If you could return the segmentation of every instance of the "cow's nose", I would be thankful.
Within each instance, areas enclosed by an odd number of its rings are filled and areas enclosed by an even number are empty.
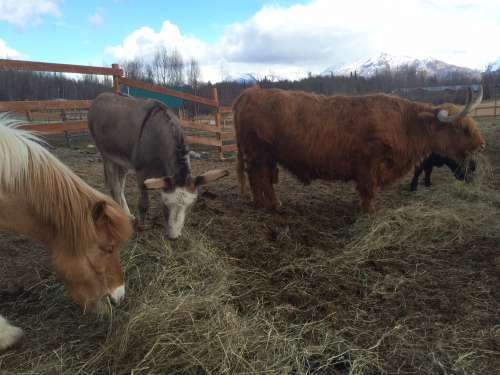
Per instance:
[[[118,287],[110,293],[111,300],[114,305],[119,305],[123,300],[125,296],[125,287],[126,286],[122,285]]]
[[[482,143],[480,147],[480,151],[484,151],[486,148],[486,143]]]

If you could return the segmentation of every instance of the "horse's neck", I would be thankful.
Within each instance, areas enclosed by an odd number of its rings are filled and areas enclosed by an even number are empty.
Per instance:
[[[53,241],[51,228],[48,228],[46,224],[41,223],[33,214],[32,210],[23,198],[19,196],[3,195],[0,192],[0,230],[5,230],[28,236],[43,243],[45,245],[50,248]]]

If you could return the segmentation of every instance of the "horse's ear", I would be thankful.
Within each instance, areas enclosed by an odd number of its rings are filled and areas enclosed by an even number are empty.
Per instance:
[[[195,178],[195,185],[196,187],[207,184],[229,175],[229,170],[216,169],[204,173],[200,175]]]
[[[173,181],[172,177],[162,177],[160,178],[151,178],[147,179],[144,181],[144,185],[148,190],[157,189],[165,189],[167,190],[172,188],[173,186]]]
[[[92,214],[94,222],[97,223],[101,221],[104,218],[106,209],[106,201],[102,200],[95,203],[93,208],[92,210]]]

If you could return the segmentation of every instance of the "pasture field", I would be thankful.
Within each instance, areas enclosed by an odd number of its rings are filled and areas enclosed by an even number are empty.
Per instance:
[[[360,215],[357,194],[351,184],[315,182],[306,188],[282,171],[277,191],[284,205],[276,214],[255,210],[249,200],[239,199],[233,161],[192,160],[195,173],[217,166],[230,169],[232,175],[201,191],[199,198],[188,218],[182,238],[172,243],[166,237],[157,195],[153,195],[150,217],[152,229],[136,234],[122,254],[128,289],[127,302],[104,317],[81,313],[78,307],[72,304],[49,267],[47,252],[29,240],[0,233],[0,312],[28,334],[18,347],[0,354],[0,374],[398,374],[496,374],[500,366],[500,143],[500,130],[485,123],[482,131],[489,145],[474,183],[467,185],[455,180],[447,168],[435,169],[432,188],[420,186],[416,194],[409,191],[410,176],[378,196],[375,215]],[[58,148],[53,152],[92,185],[104,191],[102,165],[98,154],[83,141],[77,148]],[[128,204],[135,209],[137,191],[130,176],[127,185]]]

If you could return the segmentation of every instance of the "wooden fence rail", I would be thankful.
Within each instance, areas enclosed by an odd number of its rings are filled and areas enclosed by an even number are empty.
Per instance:
[[[83,121],[76,121],[60,122],[39,124],[35,124],[29,123],[21,125],[20,128],[27,130],[33,131],[39,134],[44,135],[52,135],[63,134],[67,136],[69,134],[80,133],[84,133],[88,132],[88,126],[87,119]]]
[[[141,81],[129,79],[121,77],[118,81],[120,85],[126,85],[132,87],[138,88],[157,93],[197,103],[207,105],[207,106],[217,108],[218,104],[215,100],[180,92],[159,86]]]
[[[222,121],[222,115],[232,113],[232,108],[220,105],[216,88],[213,89],[213,98],[207,98],[180,92],[141,81],[129,79],[123,76],[123,71],[116,63],[109,67],[99,67],[27,61],[0,59],[0,70],[16,70],[88,74],[112,76],[114,92],[119,93],[122,85],[138,88],[207,106],[214,109],[213,120],[206,124],[194,121],[182,121],[182,126],[190,131],[185,137],[188,144],[216,147],[220,157],[224,157],[225,153],[235,151],[234,145],[226,143],[234,142],[234,133],[224,128],[227,120]],[[91,104],[91,100],[48,100],[44,101],[18,101],[0,102],[0,112],[12,111],[26,115],[27,123],[20,127],[47,135],[63,134],[68,138],[68,134],[88,132],[87,121],[80,118],[70,120],[66,113],[72,111],[88,111]]]
[[[0,111],[7,111],[22,112],[38,110],[38,111],[53,110],[89,109],[92,100],[47,100],[45,101],[12,101],[4,102],[0,101]]]
[[[115,63],[113,67],[98,67],[79,65],[62,64],[16,60],[0,59],[0,69],[9,70],[40,71],[38,72],[54,72],[71,73],[116,76],[123,76],[123,70],[119,68]]]
[[[496,124],[497,118],[497,116],[500,116],[500,106],[496,104],[498,103],[496,99],[493,105],[488,105],[476,107],[472,115],[475,118],[480,119],[484,119],[488,118],[492,119],[494,124]]]

